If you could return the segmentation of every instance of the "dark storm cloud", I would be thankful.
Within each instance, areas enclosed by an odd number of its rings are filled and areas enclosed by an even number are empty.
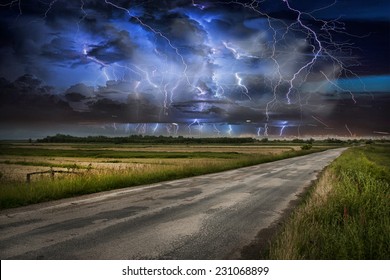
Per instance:
[[[26,72],[40,76],[48,79],[47,69],[47,59],[54,65],[65,67],[94,63],[85,56],[90,55],[104,63],[112,63],[130,58],[135,45],[130,39],[128,32],[107,22],[112,9],[108,9],[103,4],[92,1],[86,1],[92,8],[82,11],[79,1],[57,1],[51,8],[40,1],[29,1],[29,5],[22,1],[21,9],[24,16],[17,17],[9,11],[20,12],[15,6],[8,11],[2,10],[0,36],[7,39],[1,41],[2,51],[0,55],[2,62],[1,66],[18,65]],[[82,36],[84,32],[90,32],[91,36],[96,38],[94,44],[85,43],[86,53],[82,54],[83,46],[81,37],[80,42],[75,41],[77,36]],[[23,74],[20,70],[14,74],[4,75],[11,78]],[[4,67],[1,72],[8,72]]]
[[[177,14],[172,14],[166,17],[162,17],[159,21],[155,22],[157,25],[162,27],[163,29],[162,31],[170,37],[174,42],[179,42],[178,46],[196,46],[203,45],[207,39],[207,32],[195,21],[181,15]],[[166,26],[167,30],[163,30]]]
[[[94,93],[94,87],[85,85],[86,84],[78,83],[80,84],[73,85],[67,89],[65,93],[66,95],[66,96],[70,94],[82,96],[81,97],[80,99],[93,97]]]
[[[128,32],[123,30],[120,31],[112,27],[108,27],[109,31],[107,31],[110,35],[110,40],[103,42],[99,45],[88,45],[88,50],[86,51],[86,55],[94,57],[99,60],[105,63],[109,64],[121,61],[132,58],[133,49],[136,47],[130,38]]]
[[[74,85],[61,94],[54,94],[52,87],[47,86],[40,80],[30,75],[25,75],[11,82],[1,78],[0,85],[3,93],[0,98],[1,106],[1,121],[8,123],[18,122],[31,123],[49,123],[54,122],[67,123],[75,121],[80,122],[102,122],[107,121],[127,123],[146,122],[171,122],[180,121],[184,122],[190,119],[202,119],[208,122],[244,122],[248,119],[257,120],[264,120],[264,111],[251,107],[250,103],[234,102],[230,100],[197,100],[175,103],[167,116],[161,116],[161,109],[158,102],[153,95],[143,93],[137,94],[129,90],[131,84],[120,82],[111,82],[97,89],[83,84]],[[283,118],[292,117],[280,111],[278,117]]]
[[[219,100],[190,100],[192,101],[179,102],[172,105],[174,110],[175,118],[181,119],[183,121],[187,119],[202,119],[207,118],[213,121],[225,121],[229,113],[229,108],[236,106],[233,102],[226,100],[225,101]]]
[[[75,115],[74,112],[67,102],[53,94],[51,87],[43,85],[42,81],[30,75],[25,75],[12,82],[2,80],[0,95],[0,122],[3,123],[13,124],[18,123],[32,123],[36,122],[43,123],[67,122],[75,119]]]
[[[55,63],[64,67],[70,66],[74,63],[78,63],[81,59],[82,61],[82,57],[74,48],[68,47],[73,45],[73,42],[69,38],[65,38],[58,36],[50,41],[49,43],[42,45],[40,54],[42,58],[46,58]]]
[[[149,122],[156,122],[159,120],[159,116],[161,109],[156,103],[156,101],[153,96],[144,93],[136,94],[130,90],[131,84],[127,82],[115,82],[111,81],[104,86],[101,86],[96,90],[83,84],[78,84],[71,87],[67,90],[65,96],[66,98],[74,109],[83,112],[83,121],[101,121],[99,122],[109,121],[126,123],[133,122],[141,122],[145,120]]]
[[[155,122],[189,123],[199,120],[205,123],[252,123],[274,125],[279,128],[291,124],[330,129],[354,119],[370,130],[387,127],[385,121],[389,100],[379,95],[375,104],[358,94],[355,105],[348,91],[337,88],[337,79],[357,79],[349,70],[362,76],[387,76],[390,71],[390,31],[389,16],[385,13],[388,1],[338,1],[332,6],[333,1],[289,1],[290,5],[305,12],[312,12],[319,20],[302,13],[302,21],[318,33],[326,52],[315,54],[316,38],[296,21],[297,13],[289,10],[285,1],[260,1],[258,7],[251,7],[253,0],[231,1],[174,0],[152,1],[117,1],[71,0],[67,1],[21,1],[21,15],[18,4],[0,7],[0,76],[11,81],[0,79],[1,122],[65,122],[70,123],[89,122],[142,123]],[[316,63],[305,69],[314,55],[318,55]],[[332,21],[327,24],[323,20],[340,18],[344,22]],[[390,87],[381,81],[381,92]],[[317,117],[327,123],[329,127],[316,120]],[[328,9],[318,9],[331,4]],[[349,67],[343,72],[341,66]],[[295,73],[298,78],[292,82]]]
[[[103,122],[107,121],[120,122],[158,121],[161,109],[157,105],[153,104],[153,97],[146,94],[137,96],[127,91],[122,91],[117,84],[110,84],[97,90],[83,84],[79,84],[72,86],[62,94],[54,94],[53,88],[45,85],[42,81],[31,75],[25,75],[11,82],[3,78],[0,79],[0,123],[16,124],[20,123],[29,124],[34,124],[85,122]]]

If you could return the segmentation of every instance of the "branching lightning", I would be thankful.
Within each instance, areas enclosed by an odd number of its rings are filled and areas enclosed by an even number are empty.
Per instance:
[[[353,46],[348,42],[336,42],[334,34],[349,35],[338,19],[331,20],[314,17],[316,13],[337,5],[337,0],[309,12],[298,9],[291,0],[277,0],[289,16],[285,19],[266,12],[266,1],[260,0],[204,1],[188,0],[175,7],[161,7],[161,11],[147,10],[147,1],[125,1],[105,0],[98,4],[93,1],[79,0],[76,4],[78,18],[73,17],[77,24],[77,30],[73,32],[72,42],[76,45],[65,48],[71,53],[71,67],[89,67],[97,86],[119,85],[121,81],[126,83],[129,102],[138,102],[128,111],[137,118],[124,121],[126,131],[130,130],[128,123],[139,122],[135,129],[140,134],[155,133],[160,129],[171,135],[177,135],[187,127],[190,136],[194,125],[201,132],[206,129],[219,136],[223,133],[230,136],[239,132],[230,116],[240,111],[250,114],[252,134],[268,136],[269,131],[279,137],[293,129],[286,130],[287,125],[280,122],[283,114],[293,112],[302,117],[303,110],[309,110],[308,117],[328,128],[326,117],[322,117],[314,110],[321,107],[318,101],[312,101],[311,96],[317,94],[305,89],[315,83],[322,83],[349,95],[354,104],[358,103],[352,90],[339,86],[337,79],[358,76],[348,68],[345,57],[351,54]],[[106,38],[98,37],[104,35],[85,35],[94,5],[103,6],[120,14],[121,23],[114,29],[115,19],[107,25]],[[236,25],[235,19],[222,21],[218,9],[209,7],[223,7],[233,13],[236,7],[248,12],[250,16],[241,18],[242,26],[251,35],[223,33],[223,29],[217,24]],[[158,119],[150,122],[155,126],[148,131],[148,120],[142,120],[142,114],[141,99],[146,105],[158,105]],[[39,14],[42,21],[49,20],[62,0],[39,1],[45,11]],[[0,7],[18,9],[19,15],[23,15],[23,0],[11,0],[7,3],[1,3]],[[134,44],[134,54],[113,56],[121,48],[126,49],[126,44]],[[178,17],[166,28],[161,23],[164,11],[171,17]],[[345,123],[345,128],[352,137],[352,133]],[[120,35],[110,37],[115,31]],[[252,118],[254,112],[260,116]],[[61,52],[56,50],[52,57]],[[107,93],[104,98],[111,98]],[[113,91],[114,95],[121,90]]]

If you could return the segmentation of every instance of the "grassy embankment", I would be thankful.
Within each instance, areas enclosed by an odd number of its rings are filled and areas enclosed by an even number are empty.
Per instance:
[[[125,151],[119,151],[104,149],[85,149],[73,150],[57,148],[53,149],[20,147],[4,146],[0,151],[0,157],[23,157],[25,165],[61,166],[61,164],[46,163],[41,161],[41,157],[64,157],[73,158],[76,163],[78,158],[102,159],[114,162],[118,161],[118,167],[121,161],[132,159],[144,160],[148,163],[152,162],[155,164],[144,164],[138,168],[130,168],[91,170],[81,170],[80,174],[63,176],[57,179],[43,178],[31,181],[30,185],[22,180],[18,181],[0,178],[0,209],[16,207],[46,201],[109,190],[187,177],[216,172],[302,155],[321,150],[322,148],[314,148],[308,151],[292,149],[278,154],[265,154],[230,152],[193,152],[190,148],[187,152]],[[9,164],[15,164],[15,169],[18,161],[8,160]]]
[[[269,259],[390,259],[390,145],[367,145],[369,146],[352,148],[347,151],[327,168],[316,185],[301,206],[295,210],[292,216],[281,233],[271,245]]]

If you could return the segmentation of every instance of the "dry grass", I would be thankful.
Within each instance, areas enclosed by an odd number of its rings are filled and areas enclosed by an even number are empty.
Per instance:
[[[22,158],[17,158],[7,157],[5,161],[14,162],[20,162],[24,161],[30,165],[16,164],[0,164],[0,171],[3,175],[2,181],[7,180],[23,182],[26,181],[26,175],[30,173],[50,170],[50,167],[46,166],[41,166],[40,164],[44,163],[48,165],[52,164],[54,170],[68,171],[70,168],[59,167],[62,165],[74,165],[85,168],[83,169],[79,169],[75,168],[78,172],[83,173],[87,172],[98,175],[107,172],[112,172],[124,170],[132,171],[137,170],[154,170],[166,167],[195,166],[200,166],[205,164],[205,160],[209,164],[214,165],[223,163],[227,159],[203,159],[201,158],[189,159],[119,159],[101,158],[97,159],[91,158],[50,158],[44,157]],[[33,176],[32,179],[39,179],[39,176]]]
[[[165,165],[176,166],[199,165],[206,160],[208,161],[212,160],[216,163],[222,163],[226,159],[194,158],[189,159],[171,158],[163,158],[159,159],[149,158],[94,158],[90,157],[32,156],[2,155],[0,158],[0,171],[3,175],[3,179],[18,181],[22,182],[26,180],[26,174],[36,172],[49,170],[48,165],[52,165],[56,170],[68,170],[60,165],[75,165],[86,168],[90,167],[92,172],[97,174],[105,170],[109,172],[117,170],[127,169],[131,170],[148,168],[152,165]],[[257,146],[199,145],[190,146],[178,145],[156,145],[150,146],[141,145],[131,146],[129,145],[118,147],[114,145],[108,145],[98,148],[92,145],[90,146],[85,144],[81,145],[47,144],[18,144],[18,148],[34,149],[43,148],[53,150],[76,150],[82,147],[89,150],[94,149],[98,150],[123,151],[138,151],[153,152],[177,152],[181,153],[198,152],[227,153],[239,153],[243,155],[278,155],[284,152],[298,149],[299,147],[282,146],[284,147]],[[27,162],[28,164],[14,164],[18,162]],[[45,166],[40,165],[45,162]],[[3,163],[8,161],[9,164]]]

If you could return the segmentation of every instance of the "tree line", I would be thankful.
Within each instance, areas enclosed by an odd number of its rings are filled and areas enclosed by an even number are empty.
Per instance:
[[[97,143],[132,144],[242,144],[259,143],[268,144],[276,143],[309,144],[311,145],[315,143],[337,144],[335,145],[346,144],[352,145],[357,144],[371,144],[375,142],[370,139],[355,139],[343,140],[335,138],[329,138],[321,140],[316,140],[312,138],[308,139],[301,139],[297,138],[293,139],[276,139],[270,140],[267,138],[258,139],[249,137],[209,137],[199,138],[179,136],[169,136],[137,135],[133,135],[121,137],[97,136],[91,136],[83,137],[61,134],[57,134],[53,136],[48,136],[44,138],[35,140],[38,143]],[[28,142],[32,143],[31,138]]]
[[[151,144],[240,144],[255,143],[259,141],[251,137],[244,138],[216,137],[212,138],[198,138],[178,136],[177,137],[169,136],[159,136],[137,135],[133,135],[122,137],[93,136],[82,137],[60,134],[52,136],[48,136],[42,139],[37,139],[36,142],[39,143],[105,143],[124,144],[128,143]]]

